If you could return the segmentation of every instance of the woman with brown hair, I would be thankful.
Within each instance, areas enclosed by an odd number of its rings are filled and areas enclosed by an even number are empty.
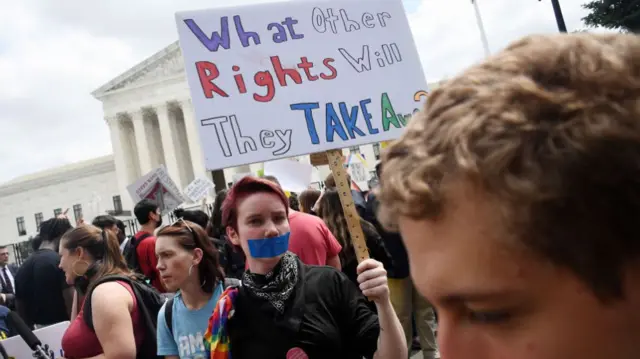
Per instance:
[[[172,225],[163,228],[158,232],[155,250],[158,258],[158,269],[164,286],[171,292],[178,292],[175,296],[165,303],[158,313],[157,332],[158,349],[157,354],[169,358],[183,358],[210,357],[203,343],[203,336],[208,326],[208,318],[223,290],[224,276],[218,260],[218,253],[209,237],[201,226],[180,218]],[[182,345],[186,340],[190,345]]]
[[[231,244],[227,237],[225,228],[222,224],[222,204],[227,196],[228,190],[224,189],[216,193],[215,200],[209,223],[206,228],[208,236],[212,238],[219,253],[220,263],[225,273],[225,277],[230,278],[235,278],[240,279],[245,271],[245,257],[241,250],[235,249]]]
[[[310,214],[315,214],[313,211],[314,206],[320,197],[321,193],[319,190],[313,189],[307,189],[300,194],[299,199],[299,211]]]
[[[66,358],[77,359],[98,357],[102,358],[135,359],[137,352],[137,347],[141,346],[145,333],[145,326],[142,313],[130,282],[122,280],[99,282],[108,275],[131,276],[120,250],[116,234],[108,230],[104,231],[92,225],[81,225],[65,234],[60,241],[60,267],[65,273],[66,282],[75,287],[81,302],[79,311],[67,329],[62,339],[62,348]],[[84,314],[86,299],[90,301],[93,329],[86,323]],[[73,319],[77,308],[74,302]],[[90,297],[85,298],[84,293],[91,293]]]
[[[339,255],[341,262],[343,272],[356,284],[358,275],[356,270],[358,263],[355,251],[340,200],[338,191],[335,189],[327,189],[320,198],[317,206],[319,217],[323,219],[327,226],[342,246],[342,250]],[[382,263],[386,269],[391,268],[392,264],[391,256],[384,246],[382,239],[374,225],[360,218],[360,222],[371,257],[376,260]]]

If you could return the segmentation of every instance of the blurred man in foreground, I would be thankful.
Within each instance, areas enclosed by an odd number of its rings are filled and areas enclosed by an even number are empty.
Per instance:
[[[424,110],[413,118],[403,136],[384,153],[381,185],[382,219],[390,227],[397,223],[408,250],[412,275],[417,288],[437,309],[439,320],[438,342],[442,359],[488,358],[548,359],[565,358],[598,359],[606,358],[627,359],[640,357],[640,226],[636,225],[640,209],[640,36],[615,34],[573,34],[527,37],[436,89],[429,97]]]

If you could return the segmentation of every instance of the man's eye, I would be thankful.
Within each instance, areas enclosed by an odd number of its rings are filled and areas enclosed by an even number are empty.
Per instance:
[[[511,319],[511,313],[504,311],[469,311],[468,316],[469,321],[473,323],[484,324],[499,324],[507,322]]]

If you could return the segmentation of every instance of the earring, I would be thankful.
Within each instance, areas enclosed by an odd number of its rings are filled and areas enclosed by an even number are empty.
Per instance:
[[[188,272],[188,276],[191,276],[192,275],[192,271],[194,266],[193,264],[189,267]]]
[[[89,262],[85,260],[79,259],[72,263],[71,267],[72,271],[72,273],[78,277],[80,277],[84,275],[84,273],[80,274],[76,269],[76,265],[80,262],[82,262],[87,265],[86,266],[85,271],[86,273],[86,269],[90,266]]]

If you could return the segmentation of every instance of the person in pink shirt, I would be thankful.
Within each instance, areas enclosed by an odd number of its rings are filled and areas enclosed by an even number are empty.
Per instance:
[[[319,217],[289,209],[289,224],[290,228],[289,251],[297,255],[304,264],[311,265],[327,265],[335,268],[341,271],[341,264],[339,256],[342,247],[323,221]],[[270,181],[280,186],[279,180],[272,176],[263,176],[263,179]]]

